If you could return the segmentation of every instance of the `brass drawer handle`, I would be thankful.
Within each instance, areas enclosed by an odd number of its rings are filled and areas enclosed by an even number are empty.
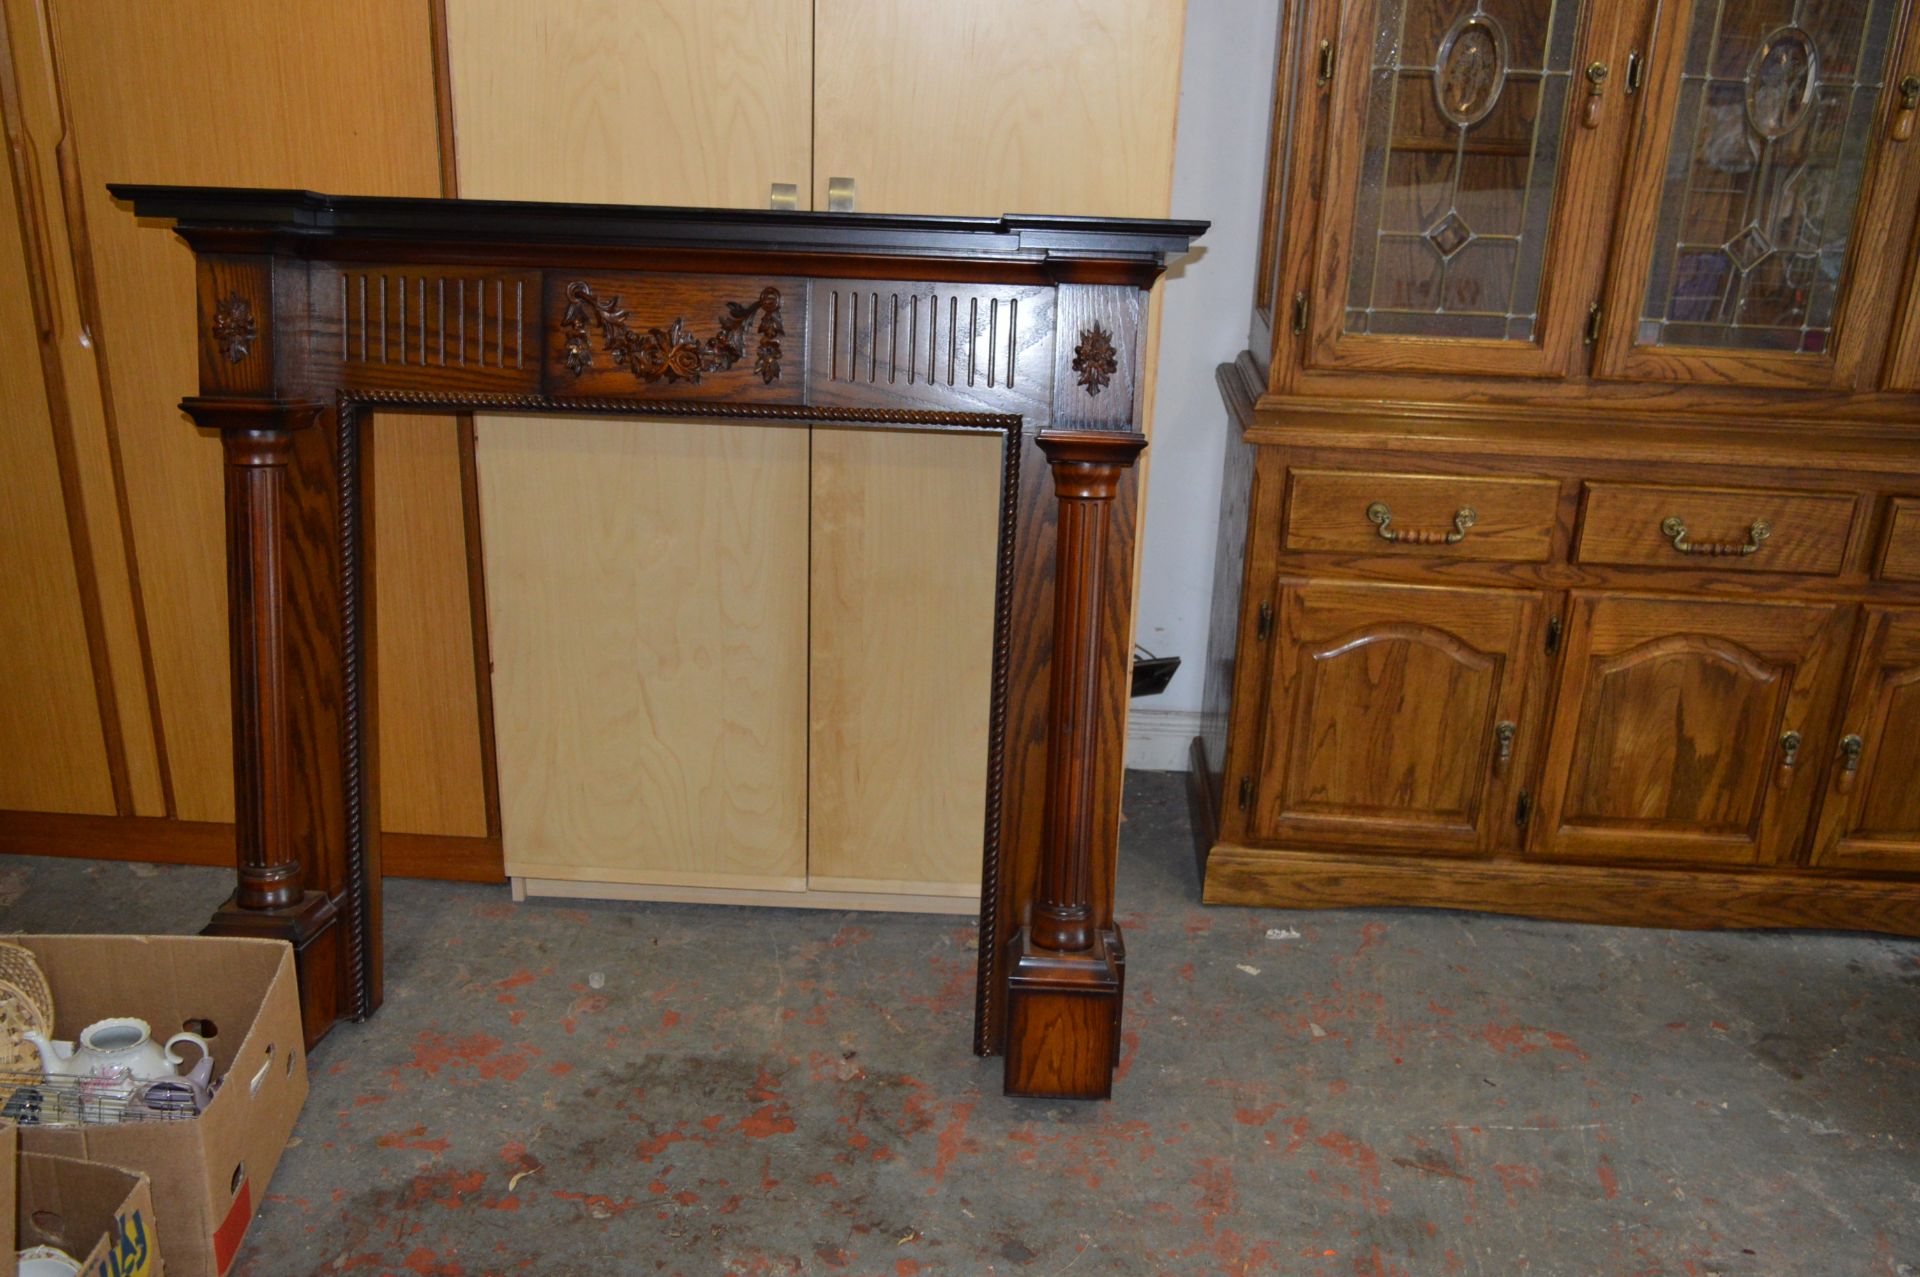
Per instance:
[[[1838,792],[1845,794],[1851,792],[1854,786],[1864,748],[1864,741],[1858,734],[1847,734],[1840,743],[1841,765],[1836,786]]]
[[[1744,543],[1722,542],[1710,542],[1696,543],[1688,540],[1689,528],[1679,516],[1668,516],[1660,525],[1661,534],[1670,539],[1674,549],[1682,554],[1712,556],[1747,556],[1756,553],[1772,534],[1771,524],[1764,520],[1754,520],[1748,530],[1748,538]]]
[[[1803,742],[1800,732],[1789,730],[1779,740],[1780,758],[1776,775],[1778,789],[1790,789],[1794,777],[1798,754]]]
[[[1514,744],[1517,733],[1517,726],[1514,722],[1503,720],[1497,724],[1495,729],[1496,747],[1493,766],[1495,779],[1504,779],[1508,771],[1512,756]]]
[[[1415,531],[1403,530],[1395,531],[1390,528],[1392,514],[1385,502],[1374,502],[1365,509],[1366,518],[1377,526],[1379,536],[1388,542],[1413,545],[1456,544],[1464,539],[1468,531],[1477,521],[1477,513],[1472,507],[1464,506],[1458,509],[1453,518],[1453,530],[1444,533],[1430,530]]]

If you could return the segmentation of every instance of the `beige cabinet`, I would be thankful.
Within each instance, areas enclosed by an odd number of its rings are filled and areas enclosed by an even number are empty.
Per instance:
[[[715,436],[709,425],[482,417],[476,424],[506,870],[525,892],[973,910],[984,821],[999,445],[996,439],[742,425]],[[892,3],[798,0],[685,8],[661,3],[531,7],[499,0],[457,0],[449,6],[450,75],[461,195],[764,207],[775,184],[795,184],[802,206],[824,207],[829,177],[852,177],[861,212],[1164,214],[1169,194],[1180,6],[1061,4],[1042,11],[999,3],[935,11]],[[1125,152],[1080,145],[1097,119],[1127,118]]]
[[[758,206],[783,182],[822,207],[829,177],[853,177],[862,212],[1165,214],[1169,199],[1183,6],[1152,0],[921,7],[898,0],[735,0],[531,5],[503,0],[138,4],[131,0],[1,0],[0,108],[10,146],[0,230],[0,562],[11,591],[0,639],[0,848],[228,862],[233,808],[219,452],[176,409],[194,385],[188,250],[127,216],[104,192],[110,181],[310,187],[354,193]],[[741,425],[720,433],[662,422],[380,416],[373,429],[378,725],[387,870],[497,880],[504,868],[539,889],[650,892],[973,909],[983,822],[998,447],[993,440]]]

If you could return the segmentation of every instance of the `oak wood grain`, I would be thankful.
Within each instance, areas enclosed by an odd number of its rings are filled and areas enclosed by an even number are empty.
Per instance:
[[[1419,560],[1456,558],[1545,562],[1552,552],[1560,483],[1551,479],[1465,477],[1395,473],[1379,474],[1294,468],[1291,472],[1285,547],[1291,551],[1402,554]],[[1430,534],[1455,532],[1455,518],[1462,509],[1473,513],[1457,543],[1435,542]],[[1376,502],[1386,507],[1391,519],[1385,530],[1406,539],[1389,543],[1369,513]]]
[[[1333,845],[1363,845],[1482,855],[1495,850],[1508,826],[1508,797],[1537,749],[1530,680],[1539,601],[1525,593],[1420,588],[1315,581],[1283,583],[1272,645],[1272,697],[1254,798],[1253,837],[1263,842],[1310,835]]]
[[[1792,859],[1800,845],[1815,797],[1815,761],[1829,748],[1831,709],[1852,624],[1851,609],[1809,604],[1712,601],[1577,593],[1572,600],[1555,707],[1555,724],[1543,775],[1533,851],[1543,857],[1628,861],[1776,863]],[[1789,731],[1801,737],[1797,752],[1783,744]],[[1796,759],[1784,779],[1780,772],[1790,752]]]
[[[1323,853],[1305,847],[1269,850],[1223,845],[1212,849],[1204,898],[1209,904],[1243,904],[1274,908],[1330,908],[1412,906],[1472,909],[1578,922],[1697,929],[1795,927],[1887,932],[1894,935],[1920,936],[1920,881],[1767,872],[1694,869],[1682,874],[1645,867],[1570,864],[1547,867],[1523,861],[1465,862],[1430,858]]]
[[[1900,497],[1888,502],[1886,538],[1880,556],[1877,576],[1887,580],[1906,582],[1920,581],[1920,498]]]
[[[1863,617],[1863,638],[1846,695],[1839,745],[1829,751],[1813,855],[1814,864],[1852,870],[1920,872],[1920,611],[1874,608]],[[1859,740],[1858,750],[1846,749],[1850,737]]]
[[[1588,483],[1575,556],[1580,562],[1679,568],[1704,568],[1708,558],[1714,571],[1767,572],[1836,575],[1843,569],[1858,500],[1853,493],[1788,492],[1733,488],[1696,488],[1651,484]],[[1678,548],[1669,518],[1680,519],[1691,553]],[[1752,526],[1758,521],[1769,529],[1763,538],[1756,538]],[[1757,547],[1750,553],[1738,552],[1749,543]]]

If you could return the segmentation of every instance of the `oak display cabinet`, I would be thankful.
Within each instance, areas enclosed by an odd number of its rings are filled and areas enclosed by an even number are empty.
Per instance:
[[[1281,22],[1263,237],[1249,349],[1219,373],[1230,422],[1202,736],[1195,741],[1193,794],[1206,901],[1287,906],[1430,905],[1659,926],[1831,926],[1920,935],[1920,394],[1920,272],[1914,268],[1920,180],[1920,12],[1902,1],[1299,0]]]

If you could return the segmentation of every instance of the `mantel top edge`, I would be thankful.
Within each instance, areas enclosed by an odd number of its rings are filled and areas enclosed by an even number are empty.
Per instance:
[[[1164,261],[1183,252],[1210,226],[1205,221],[1021,215],[966,217],[403,197],[330,195],[306,190],[109,183],[107,190],[139,216],[172,220],[182,228],[215,228],[325,239],[332,236],[449,242],[594,243],[619,246],[1035,259],[1053,256],[1086,260]]]

